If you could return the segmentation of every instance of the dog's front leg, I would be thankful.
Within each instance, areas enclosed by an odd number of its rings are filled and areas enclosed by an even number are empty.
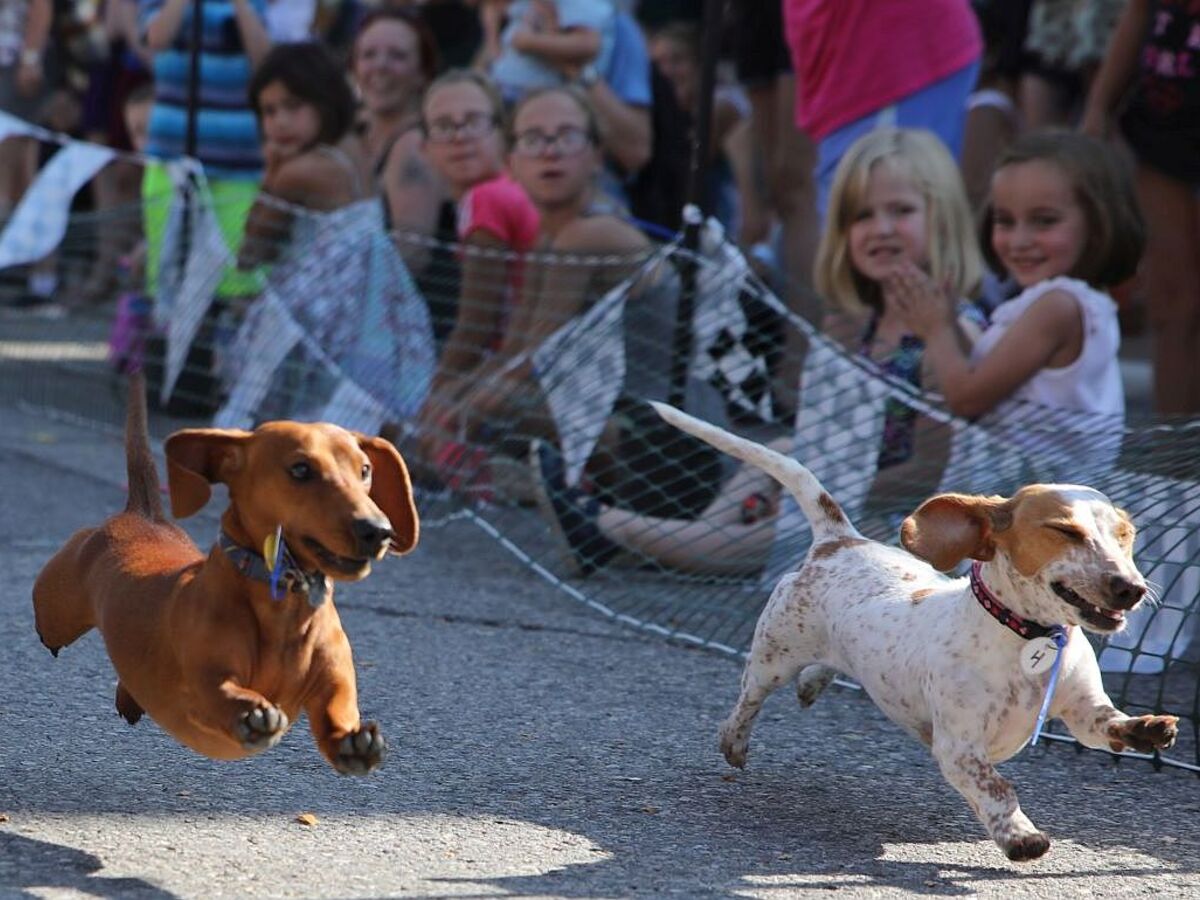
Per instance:
[[[217,685],[216,689],[203,689],[196,692],[198,710],[201,726],[232,738],[245,750],[259,752],[275,745],[288,730],[291,722],[285,712],[256,691],[242,686],[236,676],[221,673],[201,682]]]
[[[1050,842],[1021,810],[1015,789],[996,770],[982,747],[967,741],[935,732],[932,749],[944,777],[967,801],[984,827],[1010,860],[1027,861],[1041,857],[1049,848]]]
[[[305,705],[313,735],[321,753],[336,770],[343,774],[365,775],[380,765],[386,752],[386,743],[376,722],[361,723],[358,705],[355,675],[349,642],[339,628],[336,634],[313,658],[314,690]]]
[[[1171,747],[1176,740],[1178,729],[1178,717],[1169,715],[1147,715],[1132,717],[1117,709],[1104,691],[1098,667],[1093,663],[1091,668],[1064,686],[1057,699],[1053,713],[1062,719],[1073,736],[1082,744],[1094,749],[1110,749],[1115,752],[1130,750],[1146,754]]]

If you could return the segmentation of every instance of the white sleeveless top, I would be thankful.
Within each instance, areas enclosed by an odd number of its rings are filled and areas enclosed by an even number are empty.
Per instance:
[[[1035,302],[1051,290],[1062,290],[1074,297],[1079,305],[1083,319],[1083,340],[1080,355],[1070,364],[1061,368],[1042,368],[1014,393],[1012,399],[1055,409],[1123,416],[1125,409],[1123,384],[1117,356],[1120,338],[1116,304],[1108,294],[1097,290],[1079,279],[1058,277],[1032,285],[1015,298],[999,305],[992,313],[992,322],[972,348],[971,360],[976,362],[988,354],[1017,319]]]

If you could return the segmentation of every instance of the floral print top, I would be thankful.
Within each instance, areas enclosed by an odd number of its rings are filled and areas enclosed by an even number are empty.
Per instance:
[[[908,460],[913,454],[917,411],[893,395],[885,401],[885,418],[877,466],[879,470]],[[882,372],[917,388],[921,388],[921,369],[924,346],[918,336],[903,335],[898,345],[886,356],[873,362]],[[982,330],[989,324],[985,312],[974,302],[960,301],[957,308],[959,320],[973,324]],[[879,315],[874,313],[862,337],[860,354],[871,360],[870,351],[878,326]]]

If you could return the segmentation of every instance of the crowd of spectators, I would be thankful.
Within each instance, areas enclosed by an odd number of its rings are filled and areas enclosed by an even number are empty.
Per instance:
[[[172,182],[163,161],[188,153],[203,163],[224,237],[235,259],[215,292],[223,310],[245,309],[293,232],[296,207],[322,215],[376,196],[398,252],[427,299],[439,359],[412,451],[436,479],[440,465],[523,417],[521,433],[554,441],[553,427],[527,360],[533,347],[638,267],[660,237],[680,228],[703,64],[701,0],[201,0],[0,0],[0,109],[19,117],[144,157],[124,156],[94,181],[87,201],[99,212],[142,201],[145,248],[137,267],[153,293]],[[847,343],[881,365],[910,349],[908,380],[939,384],[953,410],[976,417],[1010,396],[1091,411],[1121,414],[1117,321],[1132,331],[1144,309],[1152,337],[1157,412],[1200,414],[1200,19],[1193,4],[1162,0],[748,0],[726,6],[703,183],[710,210],[792,310],[832,328],[850,315]],[[60,285],[53,259],[29,266],[25,308],[107,301],[137,234],[100,228],[89,268],[76,284]],[[31,139],[0,142],[0,218],[11,214],[45,156]],[[778,410],[793,411],[802,350],[792,328],[772,372]],[[1062,387],[1085,362],[1104,397]],[[957,324],[968,301],[985,327],[968,340]],[[555,263],[559,254],[610,258],[603,266]],[[199,34],[199,84],[191,85],[193,37]],[[1120,173],[1136,166],[1137,202]],[[1144,211],[1148,249],[1138,270]],[[975,272],[980,248],[990,266]]]

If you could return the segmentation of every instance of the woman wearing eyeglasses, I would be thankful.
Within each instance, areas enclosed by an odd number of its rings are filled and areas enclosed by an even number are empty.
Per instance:
[[[421,414],[421,424],[426,431],[444,418],[499,346],[520,292],[524,262],[521,256],[533,248],[538,232],[539,214],[522,188],[511,179],[504,167],[505,139],[504,106],[496,89],[486,76],[476,71],[454,70],[438,78],[426,92],[421,112],[425,157],[446,185],[457,206],[457,237],[462,247],[460,290],[452,328],[440,355],[429,398]]]
[[[495,354],[475,372],[421,442],[427,459],[440,459],[456,444],[486,444],[497,434],[542,435],[553,433],[528,356],[543,340],[637,270],[652,249],[648,240],[623,218],[623,211],[600,191],[597,181],[604,162],[596,113],[587,98],[574,88],[550,88],[529,94],[517,105],[513,117],[509,163],[513,179],[523,188],[540,217],[535,249],[540,252],[525,265],[521,292]],[[469,481],[472,476],[460,473],[458,482]]]

